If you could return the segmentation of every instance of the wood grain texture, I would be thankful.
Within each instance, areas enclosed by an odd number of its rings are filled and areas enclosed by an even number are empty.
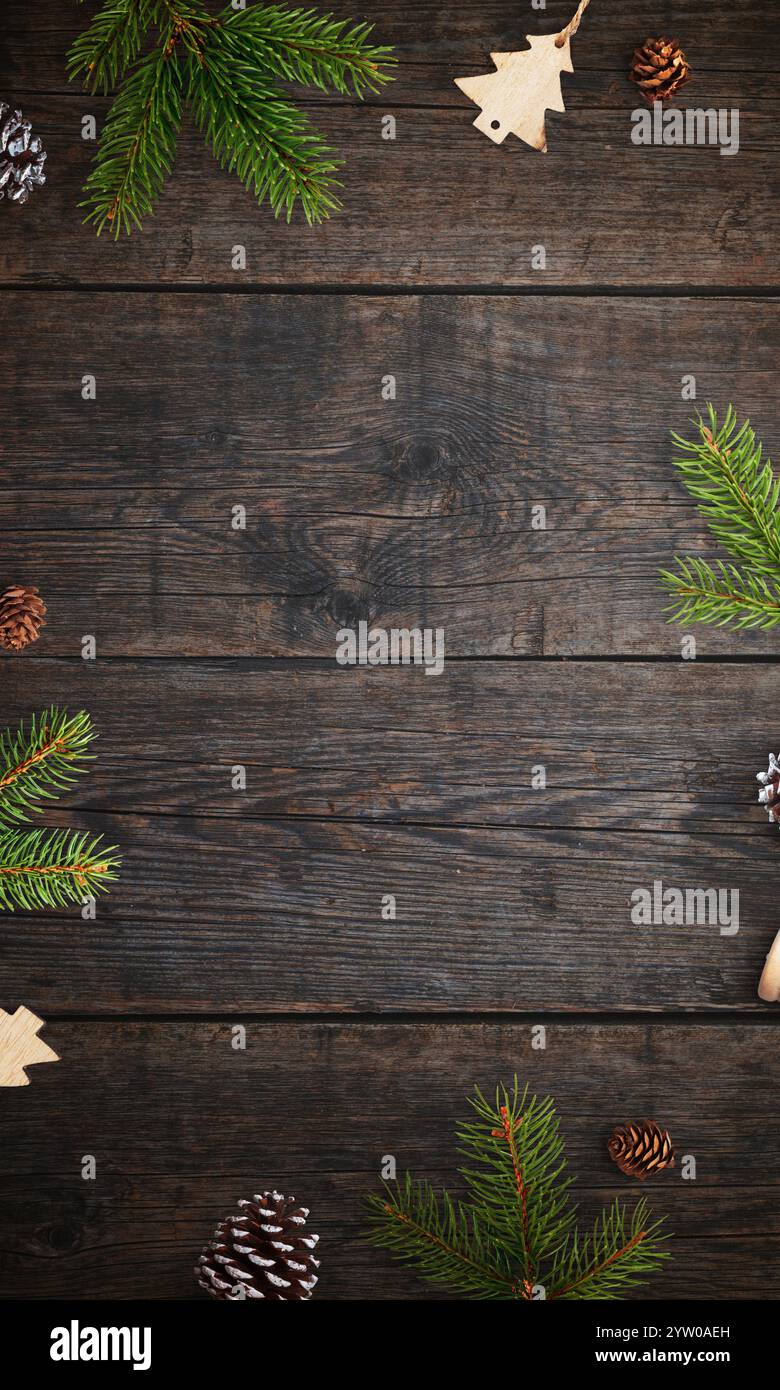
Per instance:
[[[330,681],[330,705],[346,723],[325,732],[315,721],[329,700],[306,701],[317,676],[287,680],[279,670],[275,695],[231,670],[203,685],[189,667],[180,674],[193,705],[171,684],[158,687],[159,706],[114,703],[121,732],[111,735],[111,700],[146,683],[126,668],[104,691],[108,765],[71,799],[84,810],[52,808],[46,819],[103,833],[125,853],[120,885],[98,906],[96,923],[52,913],[7,918],[0,946],[0,969],[48,1012],[75,1012],[88,980],[90,1010],[100,1012],[382,1011],[671,1009],[766,1009],[755,995],[774,920],[773,875],[777,838],[752,800],[752,778],[723,770],[735,796],[704,783],[716,773],[699,729],[699,760],[685,750],[684,699],[673,699],[674,670],[663,672],[680,727],[680,746],[648,737],[647,783],[688,776],[694,803],[714,802],[689,821],[669,790],[645,794],[631,748],[631,719],[656,673],[638,670],[619,719],[592,742],[576,705],[566,721],[563,689],[549,695],[549,713],[563,712],[558,756],[545,734],[552,793],[531,791],[528,728],[542,728],[547,673],[525,703],[520,684],[493,710],[485,695],[485,727],[474,752],[495,769],[482,780],[470,758],[449,768],[450,748],[469,743],[454,695],[437,734],[431,727],[431,710],[406,699],[405,719],[376,763],[367,729],[350,749],[349,721],[368,709],[392,731],[404,692],[367,679],[357,701]],[[637,926],[631,919],[631,894],[658,881],[675,888],[716,887],[740,894],[740,931],[723,935],[715,924]],[[166,707],[177,711],[178,740],[135,763],[125,795],[124,768],[133,766],[133,750]],[[279,763],[273,733],[260,715],[287,701],[290,727],[279,726]],[[585,702],[594,686],[590,671],[573,670],[563,679],[573,697],[579,676]],[[247,758],[247,794],[230,791],[232,766]],[[462,698],[471,724],[481,718],[471,700],[481,680],[475,673]],[[505,752],[514,746],[513,716],[524,753],[508,775]],[[576,762],[583,769],[584,803],[567,781]],[[396,920],[382,920],[382,897],[396,895]],[[615,692],[615,710],[632,681],[628,668]],[[414,772],[414,748],[426,742],[429,750]],[[648,696],[645,718],[651,727],[656,703]],[[399,766],[392,753],[411,738]],[[295,717],[311,736],[295,738]],[[235,705],[221,693],[227,675]]]
[[[37,1078],[39,1105],[46,1102],[57,1143],[42,1149],[39,1122],[21,1093],[5,1093],[0,1171],[0,1289],[4,1297],[199,1297],[190,1275],[195,1256],[219,1217],[264,1184],[278,1184],[311,1207],[311,1227],[322,1235],[319,1298],[434,1299],[436,1291],[359,1241],[362,1194],[376,1188],[382,1155],[394,1154],[399,1168],[456,1187],[454,1127],[474,1083],[487,1088],[518,1073],[536,1092],[555,1096],[584,1219],[611,1198],[636,1199],[640,1185],[620,1177],[606,1154],[606,1141],[615,1122],[649,1114],[669,1127],[678,1152],[696,1156],[697,1180],[683,1181],[679,1165],[640,1189],[673,1229],[673,1261],[641,1294],[642,1298],[778,1298],[778,1174],[766,1160],[780,1142],[777,1108],[773,1103],[774,1030],[756,1025],[555,1024],[548,1029],[546,1051],[533,1051],[529,1023],[438,1024],[249,1023],[246,1052],[233,1050],[228,1023],[59,1023],[47,1029],[63,1058],[56,1084],[43,1068]],[[96,1181],[81,1180],[84,1154],[97,1158]]]
[[[602,663],[450,663],[436,679],[415,668],[340,669],[333,663],[75,661],[4,662],[3,719],[13,726],[28,716],[32,702],[57,698],[70,711],[88,707],[100,736],[89,775],[78,781],[58,809],[187,817],[348,819],[374,822],[605,830],[751,838],[770,855],[778,835],[757,803],[756,773],[766,762],[778,696],[775,668],[705,663],[619,663],[606,669]],[[246,790],[231,790],[232,765],[246,767]],[[544,765],[547,786],[532,790],[532,769]]]
[[[52,617],[32,656],[79,653],[83,633],[95,633],[101,655],[334,655],[338,629],[364,618],[384,626],[443,626],[449,655],[679,655],[681,631],[666,624],[657,573],[679,550],[711,556],[716,552],[670,463],[669,427],[686,430],[693,407],[680,399],[681,376],[696,374],[700,400],[736,401],[771,449],[780,424],[775,363],[779,306],[762,301],[593,299],[264,297],[171,295],[46,295],[43,315],[28,294],[5,294],[12,425],[0,447],[0,521],[5,532],[2,565],[8,579],[38,584]],[[699,654],[777,652],[777,635],[699,628]],[[91,370],[98,376],[96,401],[81,400],[81,376]],[[381,381],[389,371],[397,378],[397,400],[382,400]],[[235,504],[247,507],[246,531],[230,529]],[[534,505],[546,507],[547,530],[533,530]]]
[[[774,667],[625,663],[606,671],[602,663],[451,664],[433,681],[418,670],[340,670],[334,666],[77,662],[10,663],[3,711],[12,725],[43,699],[89,708],[101,734],[95,766],[49,818],[104,830],[126,853],[122,883],[100,904],[97,924],[40,916],[33,941],[25,917],[8,921],[0,962],[31,991],[45,987],[48,1008],[62,1007],[62,986],[88,966],[96,1010],[192,1007],[344,1008],[759,1007],[755,990],[774,921],[773,868],[778,836],[757,804],[754,771],[764,763],[776,699]],[[734,887],[740,891],[741,931],[734,939],[708,927],[638,930],[630,921],[630,893],[660,877],[668,885]],[[398,895],[399,921],[381,922],[381,897]],[[231,790],[232,767],[246,767],[246,791]],[[532,791],[532,769],[545,765],[548,787]],[[278,967],[269,979],[264,963],[272,950]]]
[[[44,0],[33,12],[20,0],[7,0],[0,64],[6,94],[25,105],[49,151],[48,186],[15,218],[4,217],[0,280],[9,283],[230,283],[232,246],[242,243],[248,252],[241,284],[470,285],[770,285],[777,275],[777,107],[772,75],[778,68],[777,35],[757,5],[719,0],[708,7],[706,25],[696,4],[675,5],[674,19],[695,71],[679,105],[739,108],[741,149],[735,158],[722,158],[716,148],[638,148],[631,143],[631,113],[640,99],[626,77],[631,52],[648,30],[645,6],[602,2],[576,35],[576,74],[564,78],[566,114],[549,114],[550,154],[543,162],[521,146],[490,149],[472,126],[474,108],[453,85],[456,75],[483,69],[489,51],[518,49],[527,28],[555,33],[570,16],[569,0],[551,0],[543,15],[505,3],[364,5],[360,9],[376,22],[379,38],[397,44],[401,79],[366,105],[306,98],[322,131],[346,157],[344,211],[322,228],[278,225],[229,175],[220,173],[198,135],[185,128],[175,171],[156,215],[142,234],[117,248],[81,225],[77,206],[94,147],[80,137],[85,112],[103,120],[107,103],[64,83],[64,53],[87,16],[63,12],[58,0]],[[544,274],[531,268],[531,248],[541,242],[548,248]],[[398,122],[396,141],[382,140],[381,117],[392,113]]]
[[[34,924],[17,916],[4,926],[0,960],[21,991],[44,998],[44,1008],[65,1007],[88,1012],[332,1011],[573,1010],[764,1009],[755,992],[776,919],[772,880],[777,847],[737,837],[687,840],[569,831],[498,831],[263,824],[104,816],[86,818],[87,826],[104,831],[126,854],[121,889],[98,908],[97,921],[51,916]],[[712,924],[637,926],[631,920],[632,892],[652,888],[656,879],[677,888],[714,887],[739,892],[741,925],[737,937],[722,936]],[[396,896],[397,921],[382,921],[383,897]]]
[[[454,65],[465,57],[466,67],[476,65],[489,50],[518,49],[528,28],[553,34],[567,24],[577,6],[566,0],[546,0],[545,10],[521,10],[504,0],[482,0],[478,7],[470,0],[451,0],[446,9],[434,0],[402,0],[388,8],[378,0],[361,0],[360,6],[333,0],[332,11],[343,18],[359,14],[376,26],[375,40],[399,47],[399,66],[393,86],[385,89],[383,95],[397,95],[405,101],[420,95],[422,78],[432,102],[465,106],[450,80]],[[710,80],[719,74],[741,80],[762,75],[757,55],[766,56],[766,70],[778,42],[763,8],[751,0],[712,0],[703,26],[699,0],[675,0],[674,15],[681,37],[696,55],[696,69]],[[52,0],[40,0],[32,15],[24,0],[5,0],[1,55],[9,81],[29,92],[79,92],[65,81],[64,54],[96,5],[85,6],[81,19]],[[614,80],[604,89],[612,104],[626,94],[622,84],[637,37],[647,32],[648,12],[640,0],[601,0],[599,7],[591,6],[575,39],[579,79],[607,74]],[[33,24],[35,36],[34,62],[29,48]],[[771,81],[763,81],[768,96],[772,93]],[[326,100],[342,105],[338,96]]]
[[[519,1075],[557,1099],[584,1219],[612,1197],[637,1194],[608,1161],[605,1141],[617,1121],[655,1117],[697,1161],[697,1181],[665,1173],[645,1193],[671,1219],[675,1258],[648,1298],[778,1298],[776,1008],[759,1002],[755,987],[776,925],[776,837],[755,801],[755,776],[775,738],[777,636],[695,629],[701,661],[679,662],[681,632],[664,624],[656,571],[676,552],[715,553],[670,464],[668,428],[687,428],[680,378],[696,374],[699,401],[733,402],[777,454],[777,166],[778,27],[753,0],[681,1],[656,19],[683,42],[695,73],[679,105],[740,108],[741,153],[632,146],[629,54],[654,23],[638,0],[593,4],[574,45],[575,75],[563,79],[566,114],[549,114],[550,154],[487,144],[453,79],[569,20],[575,0],[550,0],[541,15],[498,0],[360,5],[402,60],[396,84],[365,105],[307,94],[303,102],[346,157],[345,212],[321,229],[276,225],[184,128],[176,171],[145,234],[117,247],[81,227],[76,206],[93,149],[81,139],[81,117],[107,108],[64,82],[64,53],[89,13],[51,1],[6,0],[0,37],[0,93],[22,105],[49,149],[48,184],[24,209],[1,208],[0,581],[38,584],[51,622],[24,657],[0,661],[0,724],[53,702],[90,709],[101,735],[96,763],[46,821],[104,831],[125,853],[122,877],[92,923],[75,914],[4,914],[0,945],[0,1007],[40,1010],[62,1065],[33,1073],[34,1092],[3,1090],[0,1108],[0,1297],[198,1298],[191,1271],[199,1247],[236,1199],[272,1182],[304,1199],[324,1240],[320,1298],[419,1300],[436,1293],[360,1242],[360,1195],[375,1186],[382,1154],[440,1182],[455,1183],[454,1125],[470,1088]],[[380,626],[443,626],[449,663],[435,680],[416,670],[342,670],[334,663],[336,632],[364,618]],[[673,887],[719,886],[740,891],[740,931],[631,924],[630,893],[659,879]],[[231,1048],[231,1025],[248,1022],[247,1051]],[[547,1050],[531,1049],[531,1023],[546,1023]],[[83,635],[96,635],[98,661],[79,660]],[[83,374],[97,374],[97,401],[81,400]],[[397,140],[381,140],[383,114],[397,117]],[[232,506],[247,507],[246,532],[231,530]],[[97,1181],[81,1179],[83,1155],[96,1155]],[[246,273],[229,265],[236,243],[247,247]],[[384,894],[397,896],[397,920],[381,919]],[[532,506],[546,507],[547,531],[531,529]],[[532,791],[531,768],[544,763],[548,787]],[[245,792],[229,787],[235,763],[247,769]],[[547,269],[531,270],[531,248],[546,247]],[[381,399],[385,375],[396,376],[397,399]]]

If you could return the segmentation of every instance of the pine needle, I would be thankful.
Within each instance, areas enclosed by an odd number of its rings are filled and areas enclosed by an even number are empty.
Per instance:
[[[552,1268],[550,1279],[552,1291],[549,1297],[564,1300],[615,1300],[621,1297],[623,1291],[646,1282],[645,1276],[656,1271],[669,1254],[663,1248],[659,1234],[662,1222],[651,1218],[645,1199],[640,1199],[630,1216],[617,1200],[597,1218],[591,1233],[582,1238],[575,1231],[567,1240]]]
[[[775,478],[770,461],[762,462],[762,446],[747,420],[739,426],[733,406],[729,405],[723,425],[719,426],[714,406],[708,404],[708,424],[698,417],[699,440],[687,441],[676,434],[672,436],[679,452],[673,460],[689,493],[696,499],[714,537],[737,559],[747,561],[753,569],[777,575],[780,571],[780,478]]]
[[[315,10],[289,9],[278,6],[251,5],[243,10],[226,9],[219,17],[225,39],[236,55],[280,79],[346,95],[352,93],[361,99],[367,91],[376,92],[391,78],[384,69],[395,63],[391,48],[372,46],[369,41],[373,26],[367,23],[351,24]]]
[[[93,18],[88,29],[74,41],[67,58],[67,73],[69,81],[81,75],[86,91],[107,93],[115,86],[123,72],[134,64],[140,53],[144,37],[156,19],[158,10],[157,0],[106,0],[102,8]]]
[[[462,1204],[454,1202],[446,1191],[439,1199],[428,1182],[414,1182],[408,1173],[403,1183],[387,1184],[382,1195],[372,1194],[367,1200],[373,1223],[372,1241],[407,1263],[413,1263],[421,1277],[438,1284],[444,1283],[454,1290],[477,1299],[504,1299],[512,1296],[514,1282],[508,1257],[487,1228],[481,1226],[478,1215]]]
[[[672,620],[680,623],[703,622],[717,626],[731,624],[738,629],[749,628],[770,629],[780,622],[780,591],[776,583],[755,572],[721,561],[711,564],[697,557],[676,558],[677,571],[660,571],[661,581],[674,599],[668,610],[672,612]]]

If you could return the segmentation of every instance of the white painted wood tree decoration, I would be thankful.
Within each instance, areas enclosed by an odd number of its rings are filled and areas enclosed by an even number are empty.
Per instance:
[[[0,1087],[13,1087],[29,1085],[29,1079],[24,1071],[26,1067],[39,1063],[60,1061],[58,1055],[36,1035],[45,1022],[23,1006],[19,1006],[14,1014],[9,1014],[0,1008]]]
[[[455,79],[456,84],[481,110],[473,124],[498,145],[511,133],[543,154],[547,152],[545,116],[547,110],[563,112],[565,108],[561,88],[561,74],[574,72],[570,51],[570,40],[576,32],[589,0],[582,0],[569,24],[556,35],[526,35],[530,48],[521,51],[490,53],[496,69],[494,73]]]

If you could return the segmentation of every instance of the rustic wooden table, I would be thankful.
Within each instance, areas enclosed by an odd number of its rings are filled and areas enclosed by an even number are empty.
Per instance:
[[[75,209],[93,147],[80,137],[83,114],[103,115],[106,103],[65,85],[63,56],[83,17],[59,0],[6,0],[0,48],[0,94],[21,104],[49,149],[49,183],[21,210],[0,206],[1,363],[0,580],[38,584],[51,620],[36,648],[0,664],[3,726],[51,702],[90,710],[101,733],[96,769],[48,819],[107,833],[124,851],[123,879],[91,923],[72,913],[4,916],[0,938],[0,1007],[26,1004],[48,1020],[44,1036],[63,1059],[0,1098],[0,1292],[6,1296],[193,1297],[193,1256],[235,1199],[273,1183],[304,1199],[323,1238],[321,1297],[421,1299],[433,1292],[359,1240],[361,1194],[375,1185],[383,1154],[437,1180],[454,1180],[452,1125],[472,1087],[518,1075],[557,1100],[584,1211],[632,1189],[608,1160],[605,1140],[616,1121],[653,1116],[670,1127],[679,1153],[696,1155],[696,1181],[668,1172],[647,1193],[673,1225],[675,1258],[648,1297],[780,1297],[776,1012],[755,998],[760,965],[777,925],[778,842],[755,803],[754,772],[778,743],[777,635],[697,630],[698,660],[681,660],[680,631],[665,624],[655,572],[677,551],[712,548],[670,465],[668,431],[689,419],[680,378],[695,373],[700,401],[733,402],[778,451],[777,27],[753,0],[647,5],[595,0],[576,41],[565,115],[549,116],[550,155],[487,143],[452,77],[484,69],[488,50],[518,47],[524,30],[560,28],[573,6],[550,0],[545,14],[511,3],[361,5],[402,59],[397,83],[367,105],[318,98],[308,103],[347,156],[344,214],[320,229],[275,224],[188,132],[158,216],[128,243],[97,242]],[[632,146],[627,56],[646,33],[673,30],[696,69],[685,102],[741,110],[741,152]],[[336,631],[360,620],[446,629],[445,673],[336,666]],[[631,925],[630,893],[654,882],[739,888],[740,931]],[[530,529],[531,507],[546,506],[548,530]],[[397,920],[381,919],[382,895],[397,896]],[[397,117],[397,140],[381,139],[383,114]],[[247,767],[247,790],[231,790],[233,765]],[[231,1047],[233,1024],[247,1025],[246,1051]],[[97,376],[96,401],[82,400],[82,376]],[[547,766],[547,790],[531,789],[534,765]],[[234,245],[246,246],[247,270],[231,270]],[[547,1025],[547,1050],[531,1048],[536,1023]],[[97,660],[81,659],[84,635],[96,637]],[[531,269],[536,244],[546,246],[547,270]],[[230,527],[235,505],[246,507],[246,531]],[[82,1180],[85,1154],[97,1158],[96,1180]],[[397,377],[396,400],[381,398],[385,375]]]

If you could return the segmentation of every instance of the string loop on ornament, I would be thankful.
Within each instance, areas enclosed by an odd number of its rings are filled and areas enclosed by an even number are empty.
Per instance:
[[[576,12],[569,24],[559,33],[555,41],[555,45],[559,48],[563,47],[568,40],[575,35],[579,27],[581,20],[590,0],[581,0]]]

